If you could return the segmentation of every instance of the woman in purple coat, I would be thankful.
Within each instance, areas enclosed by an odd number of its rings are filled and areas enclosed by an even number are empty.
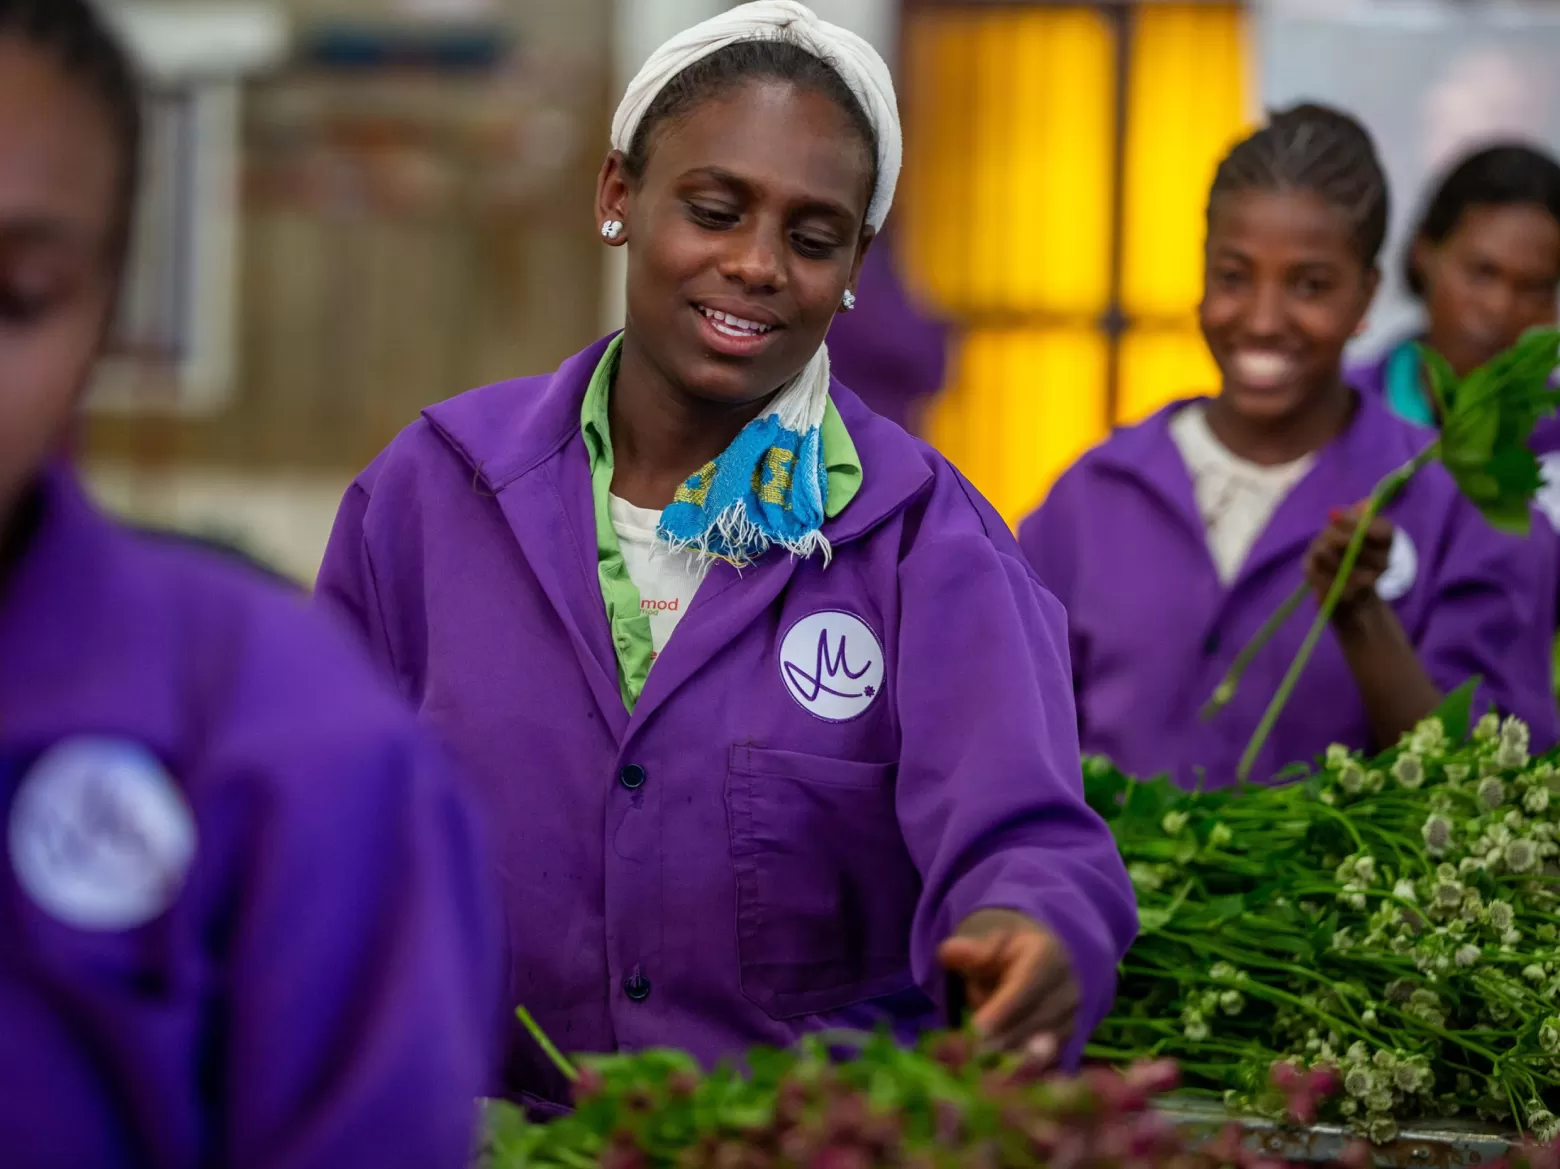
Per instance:
[[[1000,518],[949,464],[830,380],[825,335],[838,309],[852,307],[864,255],[891,202],[900,162],[900,131],[889,73],[869,45],[793,2],[747,3],[678,36],[654,54],[622,100],[595,202],[603,241],[628,250],[627,327],[547,375],[478,389],[426,410],[359,478],[345,498],[320,577],[320,593],[355,622],[387,670],[468,763],[496,830],[513,953],[510,991],[566,1051],[677,1045],[708,1061],[824,1027],[890,1025],[906,1036],[940,1019],[946,968],[963,975],[980,1025],[1000,1044],[1075,1051],[1112,1000],[1115,966],[1136,928],[1132,893],[1108,830],[1084,804],[1062,610],[1033,578]],[[566,1087],[522,1033],[514,1046],[510,1085],[536,1105],[566,1100]]]
[[[7,1166],[317,1169],[356,1165],[459,1169],[468,1163],[499,997],[499,936],[474,819],[440,752],[349,642],[293,593],[229,557],[116,525],[92,507],[61,455],[62,441],[104,335],[125,257],[138,135],[137,92],[125,60],[85,0],[0,0],[0,825],[0,1158]]]
[[[1239,651],[1305,574],[1318,596],[1327,592],[1362,501],[1378,481],[1428,444],[1425,432],[1392,416],[1375,395],[1356,393],[1342,378],[1341,354],[1371,305],[1387,218],[1387,185],[1368,134],[1352,117],[1306,105],[1279,113],[1221,162],[1210,195],[1201,327],[1224,380],[1218,396],[1176,402],[1141,425],[1120,431],[1069,469],[1019,535],[1038,575],[1066,606],[1083,745],[1142,775],[1167,771],[1183,783],[1226,784],[1316,611],[1303,609],[1252,661],[1233,704],[1206,723],[1197,716]],[[1556,578],[1554,541],[1515,539],[1493,531],[1434,463],[1374,522],[1341,604],[1252,774],[1260,779],[1314,758],[1335,742],[1362,749],[1389,747],[1436,706],[1445,692],[1475,675],[1483,678],[1483,699],[1527,720],[1538,745],[1554,742],[1557,716],[1548,683]]]
[[[1442,354],[1459,374],[1466,374],[1511,346],[1530,328],[1555,324],[1560,286],[1560,162],[1531,146],[1508,144],[1485,148],[1462,159],[1435,189],[1403,261],[1407,285],[1424,304],[1427,319],[1424,334],[1395,343],[1376,359],[1351,371],[1351,381],[1364,391],[1381,396],[1395,414],[1419,425],[1433,425],[1434,418],[1414,340],[1422,340]],[[1540,503],[1553,523],[1560,525],[1560,421],[1545,420],[1534,434],[1534,445],[1552,487],[1540,495]]]

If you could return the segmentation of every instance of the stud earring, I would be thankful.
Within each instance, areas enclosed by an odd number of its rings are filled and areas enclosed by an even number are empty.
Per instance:
[[[846,289],[842,298],[841,307],[843,311],[848,312],[855,310],[857,302],[856,296],[852,290]]]
[[[625,226],[621,221],[609,220],[602,225],[600,232],[603,238],[608,241],[615,241],[620,237]]]

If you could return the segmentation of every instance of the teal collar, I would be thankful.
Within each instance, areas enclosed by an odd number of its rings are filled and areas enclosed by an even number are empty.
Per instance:
[[[1424,385],[1421,361],[1416,345],[1411,341],[1405,341],[1394,347],[1387,359],[1384,374],[1384,386],[1387,405],[1392,412],[1407,421],[1423,426],[1435,426],[1435,420],[1431,401]]]

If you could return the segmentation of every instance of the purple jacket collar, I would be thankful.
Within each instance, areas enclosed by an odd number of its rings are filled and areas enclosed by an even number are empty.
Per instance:
[[[1239,573],[1240,579],[1258,574],[1275,561],[1292,556],[1297,544],[1310,543],[1340,500],[1364,501],[1376,485],[1384,462],[1405,463],[1430,441],[1424,431],[1394,417],[1376,395],[1356,393],[1356,411],[1345,431],[1320,451],[1311,470],[1282,502]],[[1119,431],[1093,453],[1103,471],[1139,482],[1199,544],[1205,539],[1191,478],[1169,433],[1169,421],[1178,410],[1200,397],[1174,401],[1139,425]]]
[[[493,384],[425,408],[422,417],[470,464],[476,477],[493,493],[500,494],[575,443],[582,460],[585,452],[580,437],[580,412],[585,391],[612,338],[607,336],[566,361],[552,375]],[[876,416],[836,379],[830,393],[858,451],[864,479],[856,498],[822,529],[833,545],[840,545],[864,535],[932,484],[933,474],[927,463],[928,449],[894,425]]]

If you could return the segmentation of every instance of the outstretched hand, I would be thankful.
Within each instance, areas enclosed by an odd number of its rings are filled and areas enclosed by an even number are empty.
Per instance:
[[[1081,996],[1066,948],[1050,930],[1024,915],[1011,910],[989,909],[973,913],[939,949],[942,966],[964,979],[970,1003],[975,1009],[972,1025],[994,1045],[1009,1050],[1023,1050],[1042,1063],[1056,1059],[1073,1030]]]

